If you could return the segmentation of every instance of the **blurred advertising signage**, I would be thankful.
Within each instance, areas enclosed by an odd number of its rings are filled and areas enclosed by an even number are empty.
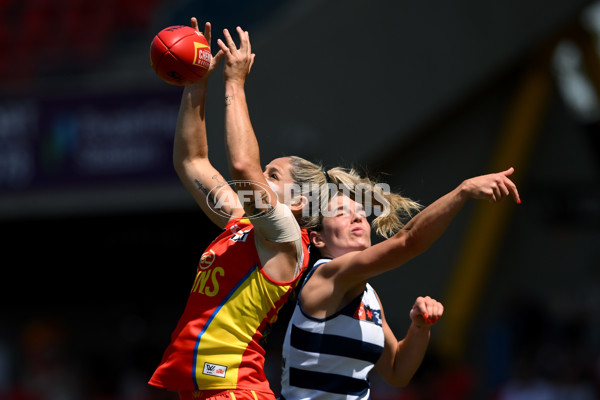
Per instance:
[[[0,102],[0,192],[19,191],[31,189],[87,186],[105,182],[116,183],[134,179],[138,181],[173,178],[172,157],[172,143],[181,93],[156,93],[141,95],[101,95],[90,97],[57,98]]]

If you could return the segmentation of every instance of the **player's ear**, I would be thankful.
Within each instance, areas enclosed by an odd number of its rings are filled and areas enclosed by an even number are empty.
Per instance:
[[[308,201],[307,197],[302,195],[298,195],[291,201],[290,206],[291,211],[294,213],[300,212],[308,203]]]
[[[320,233],[316,231],[312,231],[309,233],[310,243],[313,245],[317,248],[323,248],[325,245]]]

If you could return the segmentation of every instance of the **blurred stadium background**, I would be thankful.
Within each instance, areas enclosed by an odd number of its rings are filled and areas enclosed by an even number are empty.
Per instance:
[[[150,40],[162,27],[188,23],[191,15],[212,22],[215,36],[238,25],[250,31],[256,62],[247,85],[249,105],[263,160],[293,153],[329,165],[353,165],[376,175],[407,195],[427,205],[468,177],[514,167],[523,205],[469,203],[440,241],[408,265],[374,280],[394,332],[402,338],[409,324],[408,312],[417,295],[431,295],[446,304],[446,315],[434,330],[426,359],[409,387],[397,390],[373,378],[373,399],[600,399],[600,113],[599,4],[581,0],[531,0],[430,2],[333,0],[222,2],[144,0],[90,2],[86,0],[0,0],[0,204],[2,285],[0,313],[0,399],[172,399],[174,395],[150,389],[146,383],[158,362],[184,306],[201,251],[217,233],[178,181],[171,166],[171,144],[181,88],[169,86],[152,74],[148,54]],[[218,71],[212,79],[207,114],[213,163],[227,176],[223,144],[222,80]],[[280,323],[268,339],[267,371],[275,391],[279,390],[279,348],[285,323]]]

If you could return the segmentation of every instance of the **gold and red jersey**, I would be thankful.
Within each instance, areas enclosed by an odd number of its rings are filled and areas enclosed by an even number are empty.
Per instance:
[[[240,389],[270,392],[270,387],[263,370],[265,352],[260,343],[265,327],[276,321],[278,312],[297,283],[298,277],[290,282],[278,282],[270,278],[262,268],[254,241],[254,228],[247,218],[231,220],[222,233],[211,244],[202,255],[186,306],[160,364],[149,381],[151,385],[176,391],[191,390]],[[302,272],[307,266],[309,257],[307,248],[309,241],[306,230],[302,230],[303,253],[302,258]]]

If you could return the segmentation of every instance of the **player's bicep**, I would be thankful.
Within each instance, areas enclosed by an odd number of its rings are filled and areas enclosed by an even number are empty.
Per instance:
[[[385,315],[382,306],[381,309],[382,326],[384,335],[384,348],[379,360],[375,363],[375,368],[379,375],[388,383],[392,381],[394,376],[394,367],[396,355],[397,354],[398,342],[396,337],[386,321]],[[379,300],[380,306],[382,302]]]
[[[301,230],[293,214],[286,204],[277,203],[274,208],[266,214],[261,214],[257,216],[249,216],[257,234],[255,236],[256,246],[261,262],[269,276],[280,281],[289,281],[297,277],[300,272],[304,257],[302,242]],[[268,262],[274,257],[281,253],[286,253],[285,257],[279,257],[279,261],[275,263]]]
[[[258,213],[257,215],[247,215],[261,237],[268,241],[278,243],[289,242],[293,242],[301,240],[301,229],[292,212],[287,205],[280,203],[276,203],[274,207],[265,212]]]

